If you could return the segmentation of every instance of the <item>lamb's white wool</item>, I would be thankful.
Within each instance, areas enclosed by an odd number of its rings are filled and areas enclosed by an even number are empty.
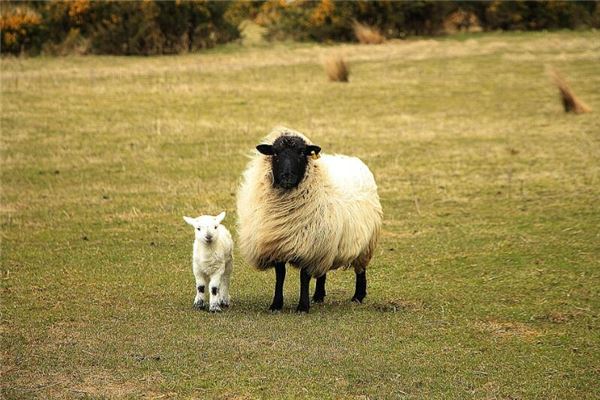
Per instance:
[[[241,252],[250,264],[261,270],[273,267],[274,262],[288,262],[297,267],[306,269],[310,275],[318,277],[333,269],[352,266],[358,274],[363,272],[369,263],[377,242],[381,227],[382,211],[373,175],[365,164],[357,158],[340,155],[324,155],[319,158],[309,158],[304,178],[294,190],[284,190],[274,187],[270,159],[257,153],[250,162],[244,173],[237,200],[238,226]],[[301,137],[307,144],[311,144],[310,140],[300,133],[286,128],[276,128],[262,143],[271,144],[281,135],[293,135]]]
[[[193,246],[193,271],[196,283],[194,306],[200,308],[204,307],[206,294],[209,293],[209,310],[213,312],[221,311],[221,307],[229,307],[230,300],[229,289],[230,279],[233,268],[233,259],[232,255],[233,241],[230,233],[221,223],[225,216],[225,211],[215,217],[206,215],[195,218],[183,217],[186,222],[195,228],[195,238]]]

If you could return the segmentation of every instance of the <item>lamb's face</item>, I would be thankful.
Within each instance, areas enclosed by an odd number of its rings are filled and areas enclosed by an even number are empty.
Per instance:
[[[187,217],[184,216],[184,220],[189,224],[193,226],[195,230],[195,238],[200,241],[204,243],[209,245],[218,239],[219,232],[218,227],[224,218],[225,216],[225,212],[223,212],[217,216],[212,216],[206,215],[195,218]]]
[[[320,147],[315,145],[308,145],[301,137],[295,136],[281,136],[276,139],[272,145],[262,144],[256,147],[260,153],[271,157],[271,164],[274,186],[288,190],[295,188],[300,184],[305,175],[309,156],[317,156],[320,151]]]

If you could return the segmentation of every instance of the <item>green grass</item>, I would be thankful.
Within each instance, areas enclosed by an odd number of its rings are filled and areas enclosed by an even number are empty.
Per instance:
[[[257,46],[175,57],[138,58],[96,57],[1,59],[1,289],[0,398],[149,398],[480,399],[594,399],[600,390],[600,36],[597,32],[561,33],[494,35],[393,42],[380,46]],[[220,316],[192,310],[194,287],[191,264],[193,233],[181,216],[228,211],[225,223],[235,235],[235,191],[249,152],[272,127],[280,123],[304,132],[327,152],[359,155],[375,173],[385,214],[383,236],[367,276],[369,293],[365,305],[350,305],[354,276],[349,270],[329,274],[327,304],[314,306],[308,316],[293,313],[298,299],[298,272],[288,272],[285,312],[277,316],[268,314],[275,274],[256,272],[236,253],[232,287],[233,306]],[[580,116],[565,115],[544,69],[547,64],[559,68],[594,112]],[[328,83],[320,61],[331,52],[342,53],[352,69],[349,84]]]

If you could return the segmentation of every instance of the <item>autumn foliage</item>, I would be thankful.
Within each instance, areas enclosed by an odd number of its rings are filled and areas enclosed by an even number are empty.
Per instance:
[[[372,32],[378,32],[382,38],[402,38],[413,35],[436,35],[448,33],[447,27],[451,25],[454,32],[458,30],[476,31],[483,30],[534,30],[571,29],[600,27],[600,2],[542,1],[474,1],[470,2],[454,1],[334,1],[330,0],[302,1],[268,0],[264,2],[245,2],[247,6],[252,4],[256,15],[255,21],[268,29],[268,36],[275,39],[288,38],[296,40],[335,41],[363,41],[356,27],[356,21],[363,26],[368,26],[371,31],[366,33],[372,37],[377,37]]]
[[[201,50],[240,38],[239,26],[242,21],[251,20],[265,28],[267,38],[273,40],[284,39],[325,42],[345,41],[367,43],[382,43],[385,39],[402,38],[413,35],[437,35],[460,31],[521,30],[600,28],[600,2],[544,1],[387,1],[280,0],[194,1],[125,1],[55,0],[43,2],[2,0],[0,4],[1,53],[52,54],[113,54],[136,55],[173,54]]]
[[[24,52],[34,54],[42,52],[55,53],[68,52],[73,46],[83,53],[137,55],[172,54],[193,51],[212,47],[218,44],[230,41],[239,37],[239,29],[224,17],[230,3],[222,2],[196,1],[102,1],[77,0],[73,1],[28,2],[2,2],[1,16],[2,32],[2,52],[15,54]]]

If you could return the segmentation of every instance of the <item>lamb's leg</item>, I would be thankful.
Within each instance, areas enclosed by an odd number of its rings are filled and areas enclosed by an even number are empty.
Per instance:
[[[219,304],[223,307],[229,307],[230,301],[229,289],[230,279],[230,273],[225,272],[227,273],[224,273],[221,280],[220,295]]]
[[[353,302],[362,303],[362,302],[366,295],[366,271],[364,270],[360,273],[356,272],[356,282],[355,293],[352,299]]]
[[[207,289],[206,290],[207,285],[207,281],[204,275],[198,272],[195,272],[196,290],[196,294],[193,305],[197,308],[203,308],[205,304],[205,296]]]
[[[313,302],[316,303],[321,303],[323,302],[326,295],[325,285],[326,281],[326,274],[325,274],[318,278],[317,277],[315,291],[313,297]]]
[[[297,308],[297,312],[309,312],[310,303],[309,298],[309,286],[311,277],[305,268],[300,271],[300,298],[299,303]]]
[[[212,312],[220,312],[221,310],[219,303],[220,297],[219,292],[221,284],[221,280],[222,274],[216,274],[210,277],[209,288],[210,292],[209,294],[210,298],[209,311]]]
[[[273,312],[277,312],[281,310],[283,306],[283,287],[285,279],[286,271],[284,262],[275,263],[275,267],[276,279],[274,296],[273,301],[269,309],[269,310]]]

